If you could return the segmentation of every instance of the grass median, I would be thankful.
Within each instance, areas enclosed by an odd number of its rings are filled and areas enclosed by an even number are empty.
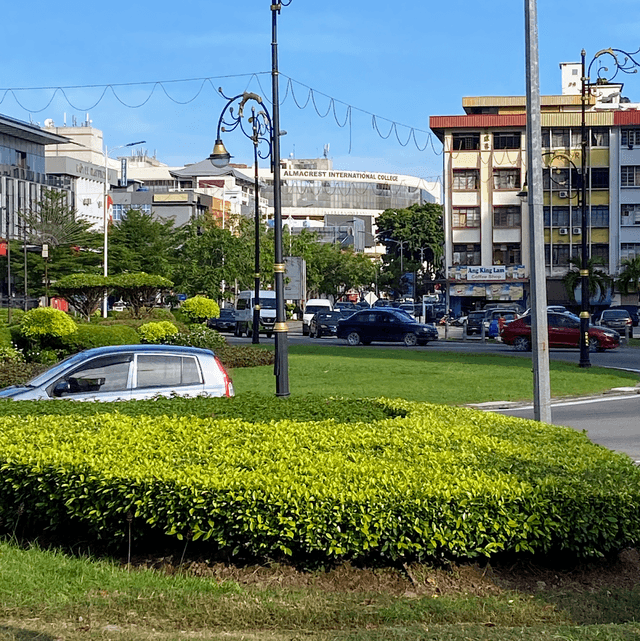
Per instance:
[[[290,387],[292,395],[314,393],[350,397],[375,397],[402,398],[414,401],[460,405],[493,401],[531,401],[533,394],[533,377],[531,360],[520,356],[480,355],[399,348],[353,348],[346,346],[291,345],[289,349]],[[551,392],[553,397],[566,397],[600,393],[616,387],[633,386],[640,380],[638,374],[597,367],[579,369],[577,364],[552,361],[550,365]],[[271,394],[274,386],[273,366],[242,368],[233,370],[232,375],[236,392],[252,391]]]

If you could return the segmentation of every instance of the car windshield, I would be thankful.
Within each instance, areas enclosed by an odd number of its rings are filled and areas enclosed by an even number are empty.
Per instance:
[[[627,318],[630,316],[626,310],[609,310],[603,312],[603,318]]]
[[[261,298],[260,301],[260,306],[264,309],[276,309],[276,299],[274,298]]]
[[[308,305],[305,309],[305,313],[308,314],[314,314],[318,312],[325,311],[329,311],[329,310],[328,306],[320,305]]]
[[[316,315],[317,320],[319,321],[336,320],[343,317],[340,312],[318,312]]]

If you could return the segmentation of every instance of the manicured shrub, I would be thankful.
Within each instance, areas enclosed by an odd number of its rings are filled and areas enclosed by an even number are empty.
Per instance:
[[[19,350],[9,344],[9,346],[0,347],[0,364],[23,362],[25,361],[23,353]]]
[[[225,367],[232,368],[253,367],[269,365],[273,365],[275,361],[275,355],[273,351],[262,348],[256,348],[245,345],[230,345],[228,344],[214,350]]]
[[[484,557],[500,553],[558,553],[585,556],[602,555],[640,542],[640,471],[628,457],[592,444],[585,435],[570,429],[466,409],[379,399],[364,402],[388,408],[382,417],[358,421],[358,408],[350,407],[354,420],[345,423],[334,399],[325,399],[339,420],[320,410],[317,416],[273,416],[269,402],[240,399],[178,399],[173,413],[170,399],[145,402],[149,413],[135,414],[128,403],[109,408],[53,403],[28,404],[37,414],[0,407],[0,516],[2,527],[10,532],[17,522],[60,530],[78,527],[111,541],[127,535],[131,513],[133,532],[154,532],[206,542],[210,553],[267,558],[291,557],[296,561],[333,562],[347,559],[390,563]]]
[[[57,339],[68,336],[77,331],[77,325],[70,316],[63,311],[48,307],[38,307],[26,312],[22,318],[20,324],[20,328],[22,335],[28,338],[39,338],[44,337]]]
[[[0,389],[6,387],[13,385],[22,385],[46,369],[46,366],[39,363],[32,362],[10,361],[5,361],[0,366]],[[5,401],[3,404],[9,407],[18,405],[13,401]]]
[[[110,326],[105,325],[82,324],[78,326],[78,331],[74,334],[61,340],[65,355],[76,353],[83,350],[98,347],[112,345],[120,345],[139,344],[139,337],[135,329],[123,324],[118,324]]]
[[[57,309],[45,307],[38,307],[25,313],[18,326],[10,328],[13,342],[25,355],[27,361],[48,364],[55,363],[65,352],[65,342],[78,331],[78,326],[68,314]]]
[[[187,346],[207,349],[211,349],[215,351],[227,345],[225,338],[218,332],[202,325],[190,325],[184,330],[176,333],[167,337],[165,342],[169,344]]]
[[[193,323],[200,323],[204,322],[209,318],[220,317],[220,310],[218,304],[214,301],[208,298],[201,296],[196,296],[185,300],[180,309],[182,313]]]
[[[138,328],[138,335],[144,343],[158,344],[167,342],[170,338],[178,333],[178,328],[172,323],[168,321],[160,321],[158,322],[151,322],[144,324]]]
[[[11,332],[9,326],[0,326],[0,346],[5,347],[11,347],[12,344],[11,339]]]

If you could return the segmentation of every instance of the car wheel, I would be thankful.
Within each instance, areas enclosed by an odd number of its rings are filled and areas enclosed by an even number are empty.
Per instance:
[[[589,352],[595,352],[600,351],[600,343],[598,339],[594,337],[590,337],[589,340]]]
[[[359,333],[354,331],[355,332],[350,332],[347,336],[347,340],[348,344],[352,346],[356,346],[360,344],[361,340]]]
[[[308,336],[309,334],[309,327],[304,325],[303,324],[302,331],[302,335],[304,336]]]
[[[409,347],[412,347],[417,345],[417,338],[416,334],[412,332],[409,332],[404,335],[403,340],[404,344]]]
[[[318,337],[317,336],[316,334],[310,327],[309,332],[309,338],[313,339]]]
[[[531,350],[531,344],[530,340],[526,337],[522,336],[518,336],[514,339],[513,346],[516,351],[521,351],[523,352]]]

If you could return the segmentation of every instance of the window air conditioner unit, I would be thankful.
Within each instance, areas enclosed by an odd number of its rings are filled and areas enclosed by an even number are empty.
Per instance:
[[[568,228],[559,228],[559,235],[568,235]]]
[[[572,233],[574,234],[572,235],[581,235],[582,230],[581,227],[573,227]]]
[[[567,191],[559,191],[558,194],[559,198],[565,199],[569,197],[569,195]]]
[[[83,205],[90,205],[92,201],[91,200],[90,198],[86,198],[84,199],[83,200]]]

